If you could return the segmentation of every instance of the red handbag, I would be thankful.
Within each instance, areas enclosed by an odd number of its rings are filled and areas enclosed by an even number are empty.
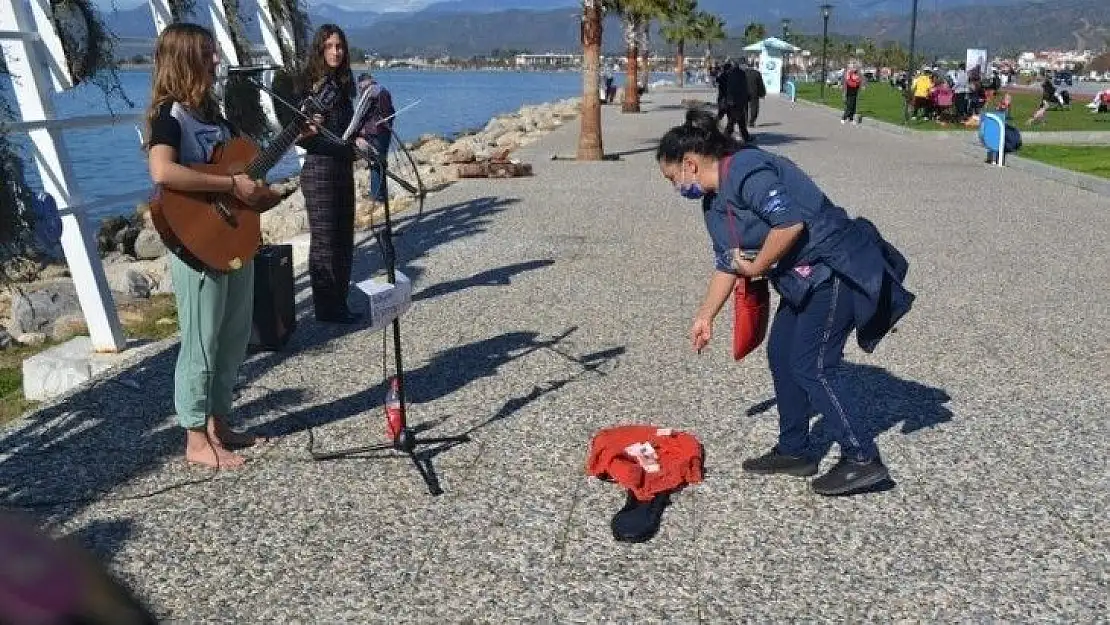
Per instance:
[[[769,317],[770,299],[768,279],[762,278],[753,279],[739,275],[734,287],[733,306],[733,356],[736,361],[741,360],[761,345],[767,332]],[[740,249],[740,241],[736,231],[732,206],[726,204],[729,226],[736,249]],[[724,168],[727,169],[731,157],[724,161]]]
[[[762,278],[754,279],[740,276],[734,286],[733,355],[734,359],[739,361],[757,348],[765,338],[769,316],[769,289],[768,280]]]

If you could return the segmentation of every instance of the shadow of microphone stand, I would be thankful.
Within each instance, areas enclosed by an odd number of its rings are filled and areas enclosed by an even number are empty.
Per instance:
[[[443,491],[430,466],[430,457],[423,464],[420,458],[472,440],[467,434],[445,437],[419,438],[406,421],[406,405],[400,319],[400,313],[391,320],[392,327],[398,407],[392,410],[386,405],[388,430],[395,433],[392,443],[364,446],[325,452],[310,451],[312,458],[318,461],[340,459],[352,459],[361,455],[363,459],[374,459],[407,457],[413,462],[432,495],[441,495]],[[389,194],[385,192],[383,204],[384,219],[382,227],[375,235],[385,263],[389,284],[396,285],[396,256],[393,241],[394,234],[389,203]],[[378,153],[374,146],[368,144],[368,149],[364,150],[351,146],[357,154],[367,159],[369,165],[377,170],[383,184],[386,178],[392,179],[410,193],[418,193],[417,189],[403,179],[390,172],[387,165],[387,155]],[[249,77],[250,82],[306,122],[315,124],[314,120],[264,85],[255,77]],[[323,126],[316,125],[318,132],[329,140],[345,146],[348,142]],[[418,448],[426,445],[441,445],[430,452],[418,453]],[[402,456],[384,452],[401,452]]]

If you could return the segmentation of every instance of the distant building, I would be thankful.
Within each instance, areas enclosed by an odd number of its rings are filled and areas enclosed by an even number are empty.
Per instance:
[[[551,68],[576,67],[582,64],[582,55],[572,54],[566,54],[546,53],[544,54],[518,54],[515,58],[515,66],[527,68]]]
[[[1075,66],[1089,64],[1094,57],[1094,53],[1089,50],[1080,51],[1074,50],[1070,51],[1049,50],[1034,52],[1022,52],[1017,59],[1017,65],[1021,70],[1034,72],[1046,70],[1075,69]]]

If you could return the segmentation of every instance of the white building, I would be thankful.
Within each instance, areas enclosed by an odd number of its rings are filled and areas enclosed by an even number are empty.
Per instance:
[[[517,54],[514,61],[516,67],[529,68],[565,68],[581,66],[582,56],[575,54],[568,54],[547,53],[543,54]]]

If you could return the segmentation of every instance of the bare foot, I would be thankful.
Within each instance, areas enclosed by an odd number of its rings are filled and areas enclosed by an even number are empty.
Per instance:
[[[203,431],[189,430],[187,433],[186,462],[219,469],[235,469],[243,466],[245,462],[244,458],[227,450],[218,439],[211,438]]]
[[[225,418],[221,416],[213,416],[209,421],[209,434],[221,443],[225,447],[229,449],[240,449],[266,443],[270,440],[266,437],[252,434],[248,432],[235,432],[228,426]]]

